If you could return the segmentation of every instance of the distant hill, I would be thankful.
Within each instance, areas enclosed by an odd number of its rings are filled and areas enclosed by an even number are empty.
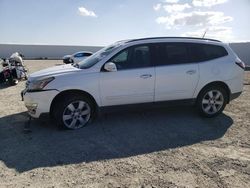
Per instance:
[[[230,45],[232,49],[233,49],[243,62],[250,66],[250,42],[245,42],[247,43],[231,43]]]

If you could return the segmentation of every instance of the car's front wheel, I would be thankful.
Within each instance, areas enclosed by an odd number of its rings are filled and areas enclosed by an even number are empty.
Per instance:
[[[224,109],[226,105],[228,100],[226,91],[224,88],[212,86],[205,89],[201,92],[198,98],[197,103],[200,114],[206,117],[213,117],[219,115]]]
[[[66,96],[64,100],[57,103],[57,107],[54,111],[54,118],[58,125],[62,126],[67,129],[71,129],[74,130],[79,129],[87,125],[88,123],[91,119],[93,115],[94,111],[94,106],[92,102],[87,97],[75,95],[76,96]]]

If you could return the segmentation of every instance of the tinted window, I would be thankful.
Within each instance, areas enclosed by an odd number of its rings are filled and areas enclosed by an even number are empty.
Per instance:
[[[218,58],[223,57],[228,55],[227,51],[223,48],[225,47],[215,45],[205,44],[189,44],[189,51],[190,57],[193,62],[199,62],[211,60]]]
[[[165,46],[166,53],[168,62],[171,64],[175,64],[186,63],[188,62],[188,55],[186,45],[180,44],[169,44]]]
[[[116,64],[118,70],[123,70],[137,68],[141,68],[150,66],[150,51],[148,46],[138,46],[134,47],[131,47],[127,49],[122,51],[113,57],[110,61]]]
[[[206,55],[203,48],[204,45],[202,44],[193,44],[195,43],[191,44],[191,43],[187,45],[189,46],[188,50],[190,58],[190,61],[193,62],[199,62],[206,61],[207,59]]]
[[[163,44],[159,44],[153,45],[154,51],[157,55],[158,56],[157,61],[156,59],[158,65],[162,65],[179,64],[188,63],[189,61],[188,53],[187,49],[187,45],[186,45],[182,43],[161,43]],[[158,50],[158,54],[157,52]]]
[[[207,58],[209,60],[218,58],[228,55],[227,51],[222,47],[221,46],[211,45],[203,45],[203,50],[204,48],[205,55]]]
[[[84,56],[91,56],[93,54],[89,53],[84,53]]]
[[[74,57],[79,57],[77,58],[82,57],[84,56],[84,53],[76,53],[78,54],[74,55]]]
[[[228,54],[224,47],[216,45],[207,44],[189,43],[160,43],[156,44],[152,44],[152,57],[154,61],[155,61],[157,65],[162,65],[181,64],[190,63],[201,62],[210,60],[222,57],[229,55]]]

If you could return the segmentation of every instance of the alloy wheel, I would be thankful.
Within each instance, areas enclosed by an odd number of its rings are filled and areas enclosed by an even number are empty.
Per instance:
[[[70,129],[78,129],[84,126],[89,121],[91,113],[91,109],[88,103],[87,103],[83,101],[73,101],[75,102],[71,102],[65,109],[63,113],[63,122],[66,127]]]
[[[222,93],[218,90],[210,90],[212,91],[208,91],[204,96],[202,100],[202,108],[204,112],[210,115],[217,113],[222,107],[224,103],[224,98]]]

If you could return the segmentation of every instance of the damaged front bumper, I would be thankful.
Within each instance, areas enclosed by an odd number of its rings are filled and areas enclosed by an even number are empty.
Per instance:
[[[22,101],[23,99],[26,109],[27,107],[28,113],[29,115],[34,118],[39,118],[41,114],[49,113],[50,111],[51,104],[56,95],[60,92],[56,90],[44,90],[33,92],[28,92],[27,90],[23,90],[21,93]]]

